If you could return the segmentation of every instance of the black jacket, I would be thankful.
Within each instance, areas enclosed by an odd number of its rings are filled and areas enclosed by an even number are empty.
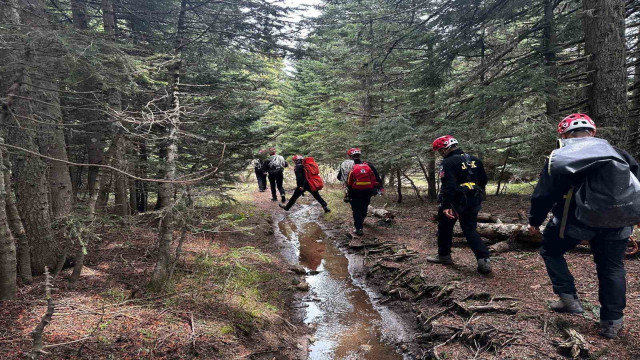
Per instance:
[[[299,189],[300,187],[305,188],[306,182],[306,178],[305,173],[304,166],[301,162],[300,164],[295,164],[294,171],[294,172],[296,179],[296,185]]]
[[[441,206],[445,209],[452,208],[456,203],[459,197],[460,185],[469,182],[474,182],[484,192],[488,179],[482,162],[477,156],[469,155],[471,165],[468,167],[464,152],[460,149],[455,149],[448,154],[441,163],[439,174],[441,185],[439,200]]]
[[[558,220],[562,220],[566,200],[564,198],[572,187],[580,184],[582,181],[582,176],[567,176],[549,175],[548,168],[548,158],[541,173],[537,184],[531,198],[531,207],[529,217],[529,224],[533,226],[540,226],[545,220],[550,209],[554,215]],[[640,168],[637,161],[629,154],[626,151],[613,147],[625,160],[630,165],[630,170],[636,177],[640,178]],[[584,227],[588,227],[578,221],[575,217],[575,198],[570,202],[567,223],[574,224]]]

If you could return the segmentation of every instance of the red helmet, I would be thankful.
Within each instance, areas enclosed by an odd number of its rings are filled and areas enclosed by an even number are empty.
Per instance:
[[[261,155],[266,153],[266,150],[265,149],[261,149],[258,151],[258,155],[259,154]]]
[[[435,151],[448,148],[453,145],[458,144],[458,142],[453,136],[449,135],[445,135],[440,137],[433,141],[432,146],[433,150]]]
[[[357,154],[361,154],[361,150],[358,148],[352,148],[348,150],[347,153],[348,156],[352,156]]]
[[[596,132],[596,126],[594,122],[588,115],[580,113],[576,113],[568,116],[563,119],[558,125],[557,130],[559,134],[563,134],[573,130],[580,129],[590,129]]]
[[[276,149],[272,147],[268,150],[270,154],[271,155],[275,155],[276,153]]]
[[[305,158],[301,155],[294,155],[293,154],[292,159],[295,163],[295,161],[300,161],[304,159]]]

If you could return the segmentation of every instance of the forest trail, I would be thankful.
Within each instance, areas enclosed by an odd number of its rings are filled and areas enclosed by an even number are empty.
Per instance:
[[[388,308],[378,303],[382,296],[366,285],[361,257],[347,254],[336,245],[335,238],[340,235],[322,218],[322,209],[316,204],[311,204],[311,197],[304,197],[291,211],[286,213],[277,207],[273,212],[273,223],[275,236],[285,258],[290,264],[300,266],[306,273],[302,281],[308,285],[309,291],[302,294],[296,307],[302,308],[300,317],[309,328],[309,359],[315,360],[336,359],[370,359],[383,360],[406,359],[398,349],[402,343],[411,341],[410,325]],[[273,205],[265,201],[264,206]]]

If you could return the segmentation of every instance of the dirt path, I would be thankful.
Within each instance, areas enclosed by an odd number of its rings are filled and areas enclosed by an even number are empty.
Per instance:
[[[616,342],[597,337],[597,279],[593,262],[587,249],[582,248],[568,254],[567,259],[575,276],[580,295],[587,311],[583,316],[558,315],[548,309],[547,302],[555,299],[543,263],[535,249],[524,249],[500,254],[493,258],[494,272],[491,276],[481,276],[476,272],[475,258],[462,239],[456,239],[453,254],[456,265],[447,267],[427,263],[423,257],[437,251],[435,236],[435,224],[430,219],[430,213],[436,210],[436,204],[409,203],[398,206],[388,198],[376,198],[372,205],[380,207],[386,203],[388,208],[396,213],[396,221],[392,224],[376,224],[376,219],[368,218],[365,225],[366,236],[361,239],[345,240],[345,244],[367,258],[368,284],[377,284],[388,298],[386,304],[410,310],[422,329],[416,340],[426,357],[454,359],[480,358],[491,359],[542,359],[565,358],[558,350],[558,344],[567,338],[565,329],[575,329],[584,336],[589,347],[588,356],[599,359],[640,359],[640,281],[640,262],[638,258],[628,260],[626,264],[628,273],[627,308],[625,314],[626,330]],[[502,197],[490,197],[484,209],[508,219],[516,218],[519,210],[528,208],[527,197]],[[340,216],[334,217],[334,223],[342,226],[345,233],[351,228],[348,213],[335,199],[333,204]]]

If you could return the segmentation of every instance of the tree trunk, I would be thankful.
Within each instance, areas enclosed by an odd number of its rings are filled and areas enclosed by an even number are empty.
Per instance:
[[[172,180],[176,178],[177,138],[177,133],[180,121],[180,110],[179,85],[180,81],[182,60],[181,56],[185,29],[186,0],[182,0],[177,27],[177,34],[175,48],[175,54],[176,62],[170,67],[171,85],[171,108],[169,112],[166,125],[167,133],[165,146],[166,152],[164,161],[165,179]],[[160,229],[157,261],[154,270],[151,281],[151,286],[160,289],[169,275],[171,262],[171,255],[170,250],[173,239],[173,202],[174,187],[172,183],[161,183],[158,196],[161,200],[163,215],[160,224]]]
[[[543,44],[544,54],[543,53],[546,74],[548,78],[545,88],[546,96],[546,114],[549,119],[554,119],[558,117],[559,110],[558,87],[558,74],[556,64],[556,49],[557,39],[554,12],[556,0],[543,0],[544,12]]]
[[[429,174],[427,181],[428,183],[428,196],[430,200],[436,200],[438,195],[436,177],[435,154],[434,152],[433,156],[430,156],[427,163],[428,174]]]
[[[76,28],[82,30],[87,29],[88,25],[87,9],[87,5],[85,0],[71,0],[71,4],[72,16],[73,23]]]
[[[139,180],[135,180],[136,190],[136,198],[137,208],[138,212],[142,213],[147,211],[148,203],[148,184]],[[140,146],[139,166],[140,172],[140,178],[147,178],[148,157],[146,143],[142,142]]]
[[[10,171],[11,165],[8,156],[3,157],[4,164],[3,175],[6,194],[6,210],[9,226],[15,240],[17,247],[18,272],[23,283],[27,284],[31,284],[33,280],[31,266],[31,259],[29,243],[26,235],[25,230],[16,205],[16,199],[11,184],[11,175]]]
[[[129,215],[129,209],[127,193],[127,180],[124,174],[118,173],[113,173],[115,200],[115,205],[114,212],[116,215],[125,216]],[[115,152],[114,164],[116,168],[126,170],[125,153],[125,143],[124,138],[120,137],[121,140],[112,145],[116,147]]]
[[[48,169],[47,176],[50,193],[51,207],[53,218],[56,219],[64,217],[70,214],[73,209],[73,189],[68,165],[62,162],[50,161],[47,164]],[[39,143],[40,153],[50,157],[67,161],[68,159],[64,135],[61,126],[44,125],[39,127]],[[56,124],[62,124],[62,113],[59,105],[60,101],[56,83],[52,81],[46,81],[41,85],[51,90],[43,93],[43,100],[52,105],[44,105],[41,111],[48,114],[50,118],[56,119]]]
[[[399,168],[396,170],[397,186],[397,201],[398,203],[402,203],[402,186],[401,175],[401,171]]]
[[[16,294],[17,267],[16,250],[14,239],[8,225],[6,210],[5,198],[7,195],[4,183],[4,176],[0,176],[0,300],[14,299]],[[4,167],[2,160],[4,149],[0,149],[0,166]],[[0,144],[5,143],[1,139]]]
[[[613,140],[616,145],[625,144],[629,128],[627,121],[628,115],[626,65],[625,26],[625,0],[583,0],[583,25],[585,36],[585,53],[590,56],[588,64],[588,82],[592,85],[587,88],[588,105],[590,110],[589,114],[599,126],[608,128],[607,137]]]

